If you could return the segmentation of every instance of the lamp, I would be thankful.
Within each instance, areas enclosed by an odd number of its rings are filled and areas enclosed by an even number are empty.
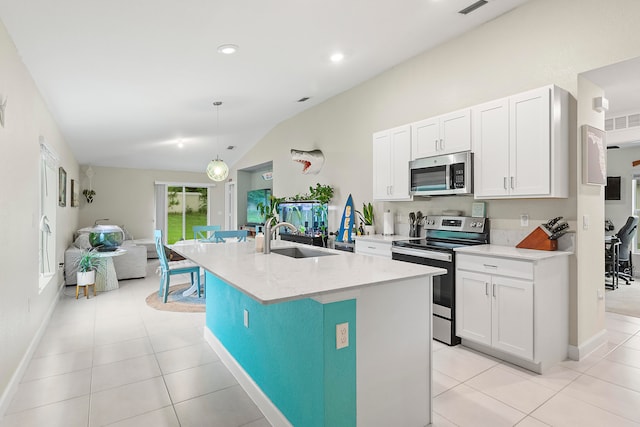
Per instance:
[[[217,155],[215,160],[212,160],[207,166],[206,171],[209,178],[214,181],[224,181],[227,177],[229,173],[229,169],[226,163],[222,160]],[[219,108],[222,103],[223,102],[217,101],[212,104],[216,107],[217,114],[216,115],[216,143],[218,142],[219,124]]]

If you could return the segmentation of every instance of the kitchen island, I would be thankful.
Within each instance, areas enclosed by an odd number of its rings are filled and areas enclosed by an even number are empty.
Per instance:
[[[253,242],[217,244],[195,243],[173,246],[175,251],[201,265],[206,271],[206,320],[205,337],[273,425],[318,426],[424,426],[431,422],[431,283],[433,276],[445,273],[442,269],[396,262],[391,260],[318,248],[312,248],[326,256],[294,258],[275,253],[267,255],[256,253]],[[273,242],[273,250],[284,247],[310,247],[289,242]]]

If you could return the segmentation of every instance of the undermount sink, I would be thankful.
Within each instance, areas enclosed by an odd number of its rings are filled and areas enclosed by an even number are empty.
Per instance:
[[[308,248],[292,247],[287,247],[285,248],[275,248],[271,249],[271,252],[274,253],[294,258],[306,258],[336,255],[335,253],[328,252],[316,250]]]

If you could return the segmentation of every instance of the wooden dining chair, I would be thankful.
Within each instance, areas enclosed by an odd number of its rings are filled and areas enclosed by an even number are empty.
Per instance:
[[[188,260],[175,261],[169,262],[166,257],[164,245],[162,239],[162,234],[161,230],[155,230],[154,234],[156,249],[160,263],[161,274],[159,290],[159,296],[163,298],[163,302],[166,303],[169,291],[170,281],[170,276],[173,275],[190,273],[191,281],[192,287],[197,282],[197,286],[198,298],[201,294],[200,271],[200,267],[196,264]]]
[[[212,242],[214,237],[214,232],[222,229],[220,225],[207,225],[205,226],[193,226],[194,241],[195,240],[202,242]]]
[[[214,231],[214,243],[222,243],[226,242],[225,238],[237,238],[238,242],[242,241],[246,241],[247,236],[248,234],[247,230],[227,230],[223,231]]]

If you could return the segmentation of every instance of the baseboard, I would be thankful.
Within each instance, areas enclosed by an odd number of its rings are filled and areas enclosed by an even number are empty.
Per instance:
[[[606,330],[605,328],[585,342],[578,346],[574,346],[570,345],[568,355],[571,360],[579,361],[585,358],[601,346],[607,343]]]
[[[287,419],[271,401],[253,380],[226,349],[210,330],[205,325],[204,332],[204,337],[207,342],[217,354],[223,363],[236,379],[241,386],[262,412],[271,425],[275,427],[292,427],[292,425]]]
[[[25,372],[31,361],[33,355],[40,342],[49,323],[51,317],[62,295],[65,288],[63,280],[58,286],[58,292],[38,329],[32,339],[16,370],[15,370],[1,396],[0,397],[0,420],[4,415],[17,391],[18,387]]]

